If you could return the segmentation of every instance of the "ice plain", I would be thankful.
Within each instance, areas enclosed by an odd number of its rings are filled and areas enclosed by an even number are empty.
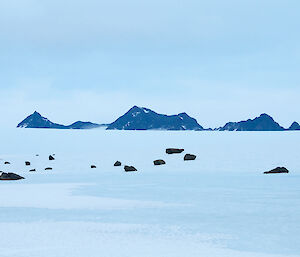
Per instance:
[[[107,257],[128,256],[162,257],[193,256],[242,256],[272,257],[279,256],[300,256],[300,154],[299,149],[300,133],[291,131],[281,132],[210,132],[182,131],[178,132],[154,131],[58,130],[36,129],[1,129],[0,171],[15,172],[25,177],[23,181],[0,181],[0,246],[1,256],[8,257],[52,257],[103,256]],[[196,161],[184,162],[183,155],[165,155],[166,147],[183,147],[186,153],[192,153],[198,155]],[[278,166],[285,166],[290,170],[290,174],[263,175],[263,172]],[[134,165],[139,171],[134,173],[124,173],[122,167],[113,167],[115,160],[120,160],[124,164]],[[163,159],[168,163],[164,166],[153,167],[154,159]],[[55,153],[55,161],[48,161],[48,155]],[[24,161],[32,162],[30,168],[25,166]],[[43,171],[47,167],[53,167],[53,171]],[[91,169],[90,164],[95,164],[98,169]],[[27,172],[31,168],[36,168],[37,172]],[[12,165],[3,165],[6,160]]]

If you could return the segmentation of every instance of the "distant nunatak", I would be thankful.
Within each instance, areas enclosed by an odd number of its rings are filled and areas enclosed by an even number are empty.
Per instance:
[[[204,129],[196,120],[185,113],[181,113],[176,115],[166,115],[157,113],[147,108],[134,106],[130,110],[113,122],[109,124],[100,124],[89,122],[77,121],[69,125],[63,125],[52,122],[37,112],[35,112],[26,118],[16,126],[19,128],[37,128],[60,129],[86,129],[103,128],[109,130],[174,130],[172,131],[181,130],[186,130],[203,131],[207,130],[212,131],[212,130],[219,131],[275,131],[296,130],[300,130],[300,126],[296,121],[287,129],[281,126],[270,116],[266,114],[262,114],[256,118],[238,122],[228,122],[223,127],[212,129]]]

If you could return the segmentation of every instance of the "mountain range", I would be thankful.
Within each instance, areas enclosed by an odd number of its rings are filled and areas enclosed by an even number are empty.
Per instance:
[[[81,129],[104,128],[108,130],[188,130],[201,131],[205,130],[228,131],[275,131],[296,130],[300,130],[300,126],[299,123],[295,122],[287,129],[279,125],[272,117],[267,114],[262,114],[258,117],[255,118],[237,122],[228,122],[222,127],[214,129],[205,129],[197,122],[198,121],[187,114],[183,112],[176,115],[166,115],[157,113],[147,108],[135,106],[130,109],[130,110],[113,122],[109,124],[100,124],[89,122],[85,122],[79,121],[75,122],[70,125],[63,125],[52,122],[37,112],[36,111],[17,125],[18,128],[39,128],[62,129]]]
[[[272,117],[266,114],[261,114],[260,116],[255,118],[256,119],[249,119],[245,121],[235,122],[229,122],[225,124],[226,125],[216,130],[223,131],[281,131],[286,130],[282,127],[276,122],[274,120]]]
[[[61,129],[90,129],[95,128],[104,127],[107,125],[103,124],[97,124],[95,123],[78,121],[66,126],[64,125],[59,124],[51,122],[51,121],[44,117],[39,113],[35,111],[35,112],[26,118],[16,126],[19,128],[40,128]]]
[[[149,109],[141,107],[134,106],[126,113],[108,126],[107,129],[110,130],[114,129],[121,130],[203,130],[202,126],[198,124],[196,120],[185,113],[181,113],[177,115],[169,115],[159,114]]]

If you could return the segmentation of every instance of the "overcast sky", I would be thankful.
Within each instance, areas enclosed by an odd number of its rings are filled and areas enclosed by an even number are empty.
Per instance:
[[[86,120],[102,123],[111,122],[134,105],[147,107],[160,113],[171,114],[186,112],[197,119],[199,123],[205,127],[218,127],[229,121],[237,121],[254,117],[262,113],[268,113],[284,126],[289,126],[293,120],[300,121],[299,99],[300,95],[300,0],[183,0],[111,0],[107,1],[95,0],[0,0],[0,64],[1,126],[14,126],[26,116],[36,110],[53,121],[66,124],[78,120]]]

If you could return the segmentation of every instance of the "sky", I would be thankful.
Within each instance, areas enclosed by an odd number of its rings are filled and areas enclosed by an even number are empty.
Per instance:
[[[0,111],[2,127],[14,127],[27,116],[36,110],[54,122],[65,124],[80,120],[102,123],[110,123],[123,114],[134,105],[147,107],[159,113],[170,114],[186,112],[197,120],[203,127],[219,127],[230,121],[238,121],[256,117],[262,113],[268,113],[283,126],[287,127],[294,121],[300,122],[300,110],[298,106],[300,94],[300,18],[299,14],[300,2],[289,0],[187,0],[183,1],[175,0],[112,0],[108,1],[94,0],[42,0],[0,0],[0,86],[1,106]]]

